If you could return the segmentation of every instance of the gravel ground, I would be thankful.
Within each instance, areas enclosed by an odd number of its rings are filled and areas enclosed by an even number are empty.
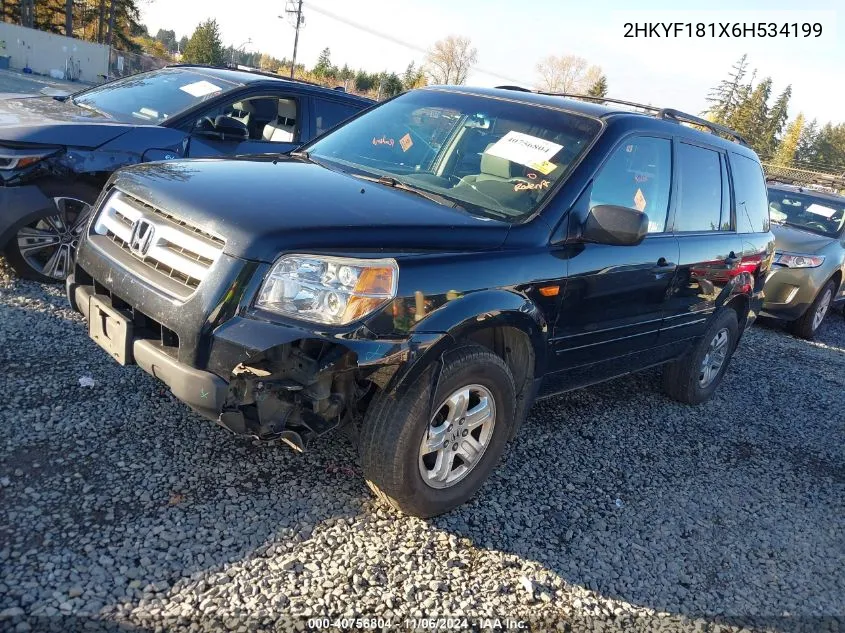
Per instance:
[[[249,630],[272,620],[274,630],[307,629],[306,615],[379,616],[407,629],[406,618],[437,615],[510,618],[527,621],[534,630],[760,630],[845,630],[845,442],[845,318],[832,313],[815,344],[797,340],[775,326],[757,326],[746,334],[723,384],[711,403],[691,408],[669,401],[659,391],[653,371],[539,403],[497,472],[472,502],[447,516],[428,521],[402,517],[372,501],[359,475],[354,453],[344,436],[326,437],[300,456],[283,446],[263,446],[235,438],[190,412],[142,370],[116,366],[88,339],[81,319],[70,311],[60,289],[14,280],[0,261],[0,418],[5,436],[0,444],[0,631],[70,630],[84,626],[125,630]],[[93,378],[94,386],[79,386],[82,376]],[[467,621],[476,629],[495,622]]]

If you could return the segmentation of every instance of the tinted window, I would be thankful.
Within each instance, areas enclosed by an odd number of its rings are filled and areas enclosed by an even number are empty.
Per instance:
[[[694,231],[715,231],[721,229],[721,215],[723,198],[722,171],[720,153],[711,150],[681,143],[678,150],[678,200],[674,228],[675,232]]]
[[[838,200],[830,196],[814,195],[812,191],[805,189],[799,192],[774,189],[770,189],[768,194],[771,222],[792,226],[829,237],[837,237],[845,227],[845,199]]]
[[[329,129],[357,113],[361,108],[344,103],[316,98],[314,101],[315,107],[315,115],[316,135],[320,135]]]
[[[590,202],[590,207],[603,204],[622,206],[638,210],[647,214],[649,219],[649,232],[663,232],[665,228],[671,180],[671,142],[667,139],[648,137],[635,137],[624,142],[610,157],[594,181]]]
[[[127,77],[90,90],[73,98],[73,103],[82,107],[94,110],[120,121],[141,123],[158,124],[179,113],[206,100],[216,97],[234,88],[238,85],[213,76],[178,68],[171,68]]]
[[[761,165],[753,160],[731,152],[731,163],[736,203],[737,223],[741,232],[767,232],[770,226],[766,187]]]
[[[403,186],[422,192],[436,194],[435,199],[442,204],[460,207],[482,216],[511,219],[527,217],[550,196],[601,129],[601,124],[595,119],[554,109],[486,97],[435,90],[418,90],[405,93],[370,110],[326,135],[305,148],[315,160],[362,178],[389,177]]]
[[[223,114],[241,121],[247,128],[250,140],[265,141],[277,143],[292,143],[298,141],[300,128],[299,121],[299,111],[298,100],[293,97],[281,97],[277,95],[270,96],[253,96],[227,104],[216,110],[218,114]]]

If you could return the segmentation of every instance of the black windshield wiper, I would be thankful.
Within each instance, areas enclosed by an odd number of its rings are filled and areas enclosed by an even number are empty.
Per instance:
[[[428,200],[448,207],[466,210],[466,208],[454,200],[448,197],[414,186],[391,176],[378,176],[378,177],[360,174],[351,174],[358,178],[380,184],[411,193]]]

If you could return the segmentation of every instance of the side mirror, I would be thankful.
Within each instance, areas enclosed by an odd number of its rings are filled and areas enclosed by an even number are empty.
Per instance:
[[[614,205],[599,205],[591,208],[583,225],[580,238],[585,241],[611,245],[633,246],[642,242],[648,232],[648,218],[646,214],[631,208]]]
[[[211,117],[206,117],[197,121],[192,134],[200,136],[222,140],[234,140],[241,141],[249,139],[249,134],[247,126],[242,122],[232,117],[224,115],[219,115],[212,121]]]

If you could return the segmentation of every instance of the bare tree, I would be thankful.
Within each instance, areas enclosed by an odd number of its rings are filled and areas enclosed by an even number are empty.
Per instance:
[[[427,53],[425,71],[433,84],[446,84],[461,85],[465,83],[470,70],[477,61],[477,49],[471,45],[471,39],[464,37],[451,35],[444,39],[437,41]]]
[[[539,62],[536,67],[540,77],[539,86],[540,90],[550,92],[581,93],[586,91],[597,82],[602,75],[601,67],[590,65],[586,59],[572,55],[556,56],[550,55]]]

